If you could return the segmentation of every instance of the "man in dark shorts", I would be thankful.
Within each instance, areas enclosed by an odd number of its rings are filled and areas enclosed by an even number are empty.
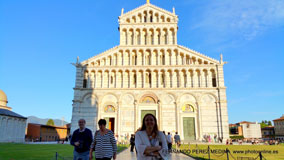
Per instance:
[[[181,142],[180,137],[178,134],[178,133],[177,131],[174,137],[175,142],[176,146],[176,149],[179,149],[180,145]]]

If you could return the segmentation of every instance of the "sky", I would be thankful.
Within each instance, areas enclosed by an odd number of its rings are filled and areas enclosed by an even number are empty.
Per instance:
[[[119,44],[118,18],[123,7],[126,12],[145,4],[147,0],[111,0],[107,1],[89,0],[0,0],[0,87],[8,96],[8,106],[12,107],[13,111],[24,116],[36,116],[42,118],[63,118],[70,123],[72,111],[73,88],[75,84],[75,67],[70,64],[76,61],[78,55],[81,61],[88,59]],[[182,45],[218,60],[222,52],[223,60],[229,62],[224,67],[225,84],[227,88],[228,112],[230,124],[245,120],[254,122],[264,120],[272,120],[278,118],[284,114],[284,30],[284,1],[279,0],[168,0],[151,0],[152,4],[171,11],[174,6],[176,13],[179,17],[178,44]]]

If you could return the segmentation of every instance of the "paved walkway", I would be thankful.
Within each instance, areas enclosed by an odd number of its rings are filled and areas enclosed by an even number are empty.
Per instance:
[[[117,160],[137,160],[136,155],[136,153],[134,152],[130,152],[130,149],[129,148],[125,150],[117,155]],[[185,154],[179,153],[171,153],[169,157],[169,160],[196,160],[192,158],[184,155]]]

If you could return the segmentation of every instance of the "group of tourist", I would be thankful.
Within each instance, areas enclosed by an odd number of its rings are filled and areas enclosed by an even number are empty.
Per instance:
[[[277,140],[268,140],[270,141],[265,141],[265,143],[263,144],[268,145],[279,145],[281,142]]]
[[[74,146],[73,159],[76,160],[92,160],[93,158],[93,151],[95,151],[95,159],[98,160],[110,160],[111,158],[116,159],[117,146],[116,143],[113,132],[110,130],[106,129],[106,120],[102,119],[100,119],[98,123],[99,127],[99,130],[95,132],[94,138],[93,138],[91,130],[85,127],[86,122],[83,118],[78,121],[79,128],[73,132],[71,139],[70,144]]]
[[[79,128],[73,132],[71,139],[70,144],[74,146],[74,160],[93,160],[93,152],[95,152],[95,160],[107,160],[116,159],[117,147],[115,138],[114,133],[110,130],[106,128],[106,120],[102,119],[98,120],[99,129],[95,133],[93,138],[92,131],[85,127],[86,122],[83,118],[78,121]],[[141,127],[135,134],[131,135],[130,142],[132,153],[135,147],[137,155],[137,160],[167,160],[168,158],[169,151],[171,151],[173,139],[170,133],[166,134],[160,131],[159,131],[156,117],[152,114],[146,114],[143,119],[143,122]],[[174,138],[177,147],[181,146],[180,145],[180,138],[177,132]]]
[[[212,135],[208,134],[209,135],[206,134],[204,135],[203,136],[203,141],[211,143],[217,143],[218,141],[222,143],[221,140],[222,142],[221,138],[218,139],[216,134]]]
[[[226,141],[226,145],[231,145],[235,144],[238,145],[242,145],[243,143],[245,144],[258,145],[262,144],[267,145],[276,145],[280,144],[280,141],[272,139],[270,140],[257,139],[257,138],[248,139],[244,138],[246,139],[227,139]]]

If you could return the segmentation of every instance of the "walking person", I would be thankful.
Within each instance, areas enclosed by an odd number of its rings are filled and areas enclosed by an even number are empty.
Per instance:
[[[178,133],[177,131],[174,137],[175,142],[176,146],[176,149],[179,149],[181,143],[180,136],[179,137]]]
[[[78,122],[79,127],[80,128],[74,131],[70,141],[70,144],[74,146],[74,153],[73,160],[89,160],[89,153],[90,147],[92,143],[92,131],[89,129],[85,127],[86,122],[84,119],[80,119]]]
[[[131,150],[129,151],[134,152],[135,140],[135,138],[134,134],[131,134],[130,142],[131,148]]]
[[[116,141],[114,135],[114,134],[111,130],[107,129],[106,128],[106,120],[102,119],[100,119],[98,123],[99,127],[99,130],[95,132],[94,139],[92,146],[90,150],[90,160],[94,159],[93,158],[93,156],[92,152],[95,151],[95,159],[98,160],[111,160],[111,158],[116,159],[117,148]]]
[[[167,160],[168,158],[168,148],[166,139],[164,134],[158,130],[157,120],[155,116],[152,114],[146,114],[143,119],[141,130],[136,133],[135,138],[135,144],[137,151],[138,155],[137,156],[137,160],[158,160],[162,159],[163,160]]]
[[[172,138],[172,136],[169,131],[167,137],[168,149],[170,153],[172,149],[172,141],[173,143]]]
[[[218,142],[217,141],[217,134],[214,134],[214,143]]]

